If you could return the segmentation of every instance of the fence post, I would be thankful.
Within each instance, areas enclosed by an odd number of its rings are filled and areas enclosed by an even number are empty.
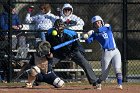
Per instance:
[[[128,69],[127,62],[127,0],[123,0],[123,33],[122,31],[123,35],[123,39],[122,46],[123,44],[122,55],[122,70],[123,78],[123,82],[127,82],[127,67]]]
[[[13,2],[11,0],[8,2],[9,6],[9,11],[8,18],[9,16],[8,22],[9,20],[8,24],[9,28],[8,26],[8,38],[9,48],[8,52],[9,51],[8,59],[9,63],[8,68],[9,66],[7,79],[8,83],[10,83],[12,78],[12,21],[11,8],[10,10],[11,6],[11,2]]]

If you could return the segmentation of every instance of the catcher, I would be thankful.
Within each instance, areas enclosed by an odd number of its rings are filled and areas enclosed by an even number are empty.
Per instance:
[[[28,88],[32,88],[33,86],[34,81],[37,80],[39,82],[45,82],[52,85],[57,88],[63,87],[64,85],[64,81],[62,80],[57,76],[56,75],[49,67],[48,61],[49,63],[52,60],[53,56],[53,55],[50,51],[51,46],[49,42],[45,41],[39,41],[37,44],[36,50],[37,52],[33,54],[33,56],[31,60],[30,59],[30,64],[32,64],[32,65],[28,73],[28,82],[26,83],[26,87]],[[38,77],[40,78],[37,78]]]

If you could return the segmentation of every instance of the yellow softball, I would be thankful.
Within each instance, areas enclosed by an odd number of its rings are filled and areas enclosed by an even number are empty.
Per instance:
[[[55,30],[53,30],[52,33],[53,36],[56,36],[57,35],[57,31]]]

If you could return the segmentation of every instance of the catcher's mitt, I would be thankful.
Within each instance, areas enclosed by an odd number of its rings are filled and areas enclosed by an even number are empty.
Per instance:
[[[37,44],[36,50],[37,52],[37,56],[42,57],[46,56],[46,55],[50,54],[50,50],[51,46],[49,42],[45,41],[39,41]]]

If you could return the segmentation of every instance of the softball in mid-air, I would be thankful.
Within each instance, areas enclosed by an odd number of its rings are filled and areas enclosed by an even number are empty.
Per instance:
[[[52,33],[53,36],[56,36],[57,35],[57,31],[55,30],[53,30]]]

